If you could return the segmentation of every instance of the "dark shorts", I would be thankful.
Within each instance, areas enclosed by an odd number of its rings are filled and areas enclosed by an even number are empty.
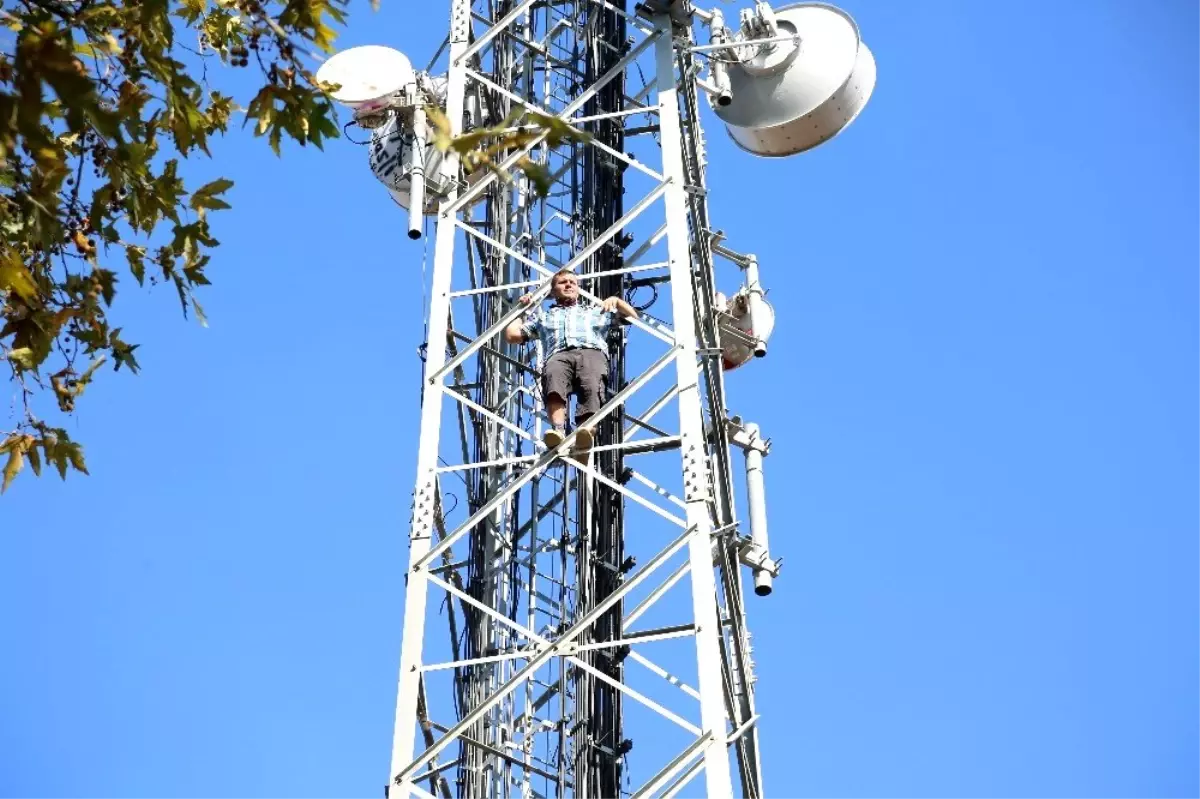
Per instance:
[[[565,402],[573,392],[577,398],[576,419],[594,414],[601,406],[607,397],[607,388],[609,368],[607,352],[587,347],[559,351],[548,359],[543,372],[542,383],[544,395],[558,394]]]

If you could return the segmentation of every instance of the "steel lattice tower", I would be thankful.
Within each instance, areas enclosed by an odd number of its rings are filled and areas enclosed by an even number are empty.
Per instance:
[[[768,594],[779,564],[767,552],[761,469],[768,442],[727,407],[723,353],[737,334],[718,286],[718,259],[754,319],[764,312],[757,260],[727,247],[709,219],[701,101],[729,105],[730,63],[778,72],[784,40],[796,51],[801,37],[761,2],[743,16],[736,51],[720,12],[703,12],[680,0],[451,0],[450,34],[439,52],[447,66],[437,94],[454,137],[508,118],[521,109],[554,117],[587,135],[554,137],[544,130],[503,154],[499,169],[466,173],[453,151],[427,165],[414,161],[412,207],[430,209],[415,186],[430,186],[436,208],[409,562],[404,578],[404,628],[388,791],[396,797],[668,797],[688,789],[710,797],[763,796],[752,663],[742,575],[753,574],[757,593]],[[541,349],[507,344],[501,332],[526,311],[519,297],[547,298],[550,276],[562,267],[578,272],[586,301],[621,295],[645,313],[609,337],[609,397],[591,421],[597,443],[584,463],[568,455],[575,435],[551,452],[541,443],[546,421],[539,382]],[[868,95],[850,77],[831,100],[801,120],[820,132],[847,124]],[[407,116],[420,154],[428,100],[414,99],[409,88]],[[735,448],[744,451],[748,501],[742,518],[735,507]],[[518,167],[524,158],[547,167],[550,192],[538,193]],[[742,342],[761,356],[765,335]],[[697,43],[695,27],[709,26],[709,44]],[[763,146],[791,147],[772,131]]]

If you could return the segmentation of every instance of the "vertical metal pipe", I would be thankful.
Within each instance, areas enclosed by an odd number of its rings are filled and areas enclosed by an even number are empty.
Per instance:
[[[747,492],[751,538],[764,554],[768,550],[768,535],[762,452],[756,446],[761,436],[759,425],[749,422],[744,428],[752,444],[745,449]],[[768,596],[773,590],[773,578],[770,572],[764,569],[757,569],[755,573],[755,593],[760,596]]]
[[[766,342],[759,334],[765,315],[765,311],[763,297],[764,293],[759,278],[758,262],[755,255],[748,255],[745,267],[747,282],[751,332],[755,336],[754,357],[764,357],[767,351]]]
[[[426,113],[423,106],[419,105],[415,109],[413,122],[412,167],[410,181],[409,214],[408,237],[414,240],[421,238],[424,217],[427,132]]]
[[[710,66],[713,85],[716,89],[716,103],[721,106],[729,106],[732,101],[731,85],[725,60],[729,55],[728,51],[719,49],[710,53]],[[715,45],[727,43],[728,39],[728,33],[725,27],[723,14],[720,10],[714,9],[707,23],[710,30],[710,43]]]

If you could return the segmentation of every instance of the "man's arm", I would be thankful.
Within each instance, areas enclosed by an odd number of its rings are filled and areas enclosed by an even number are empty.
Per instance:
[[[519,344],[523,343],[527,340],[526,331],[526,323],[523,317],[519,317],[508,325],[504,332],[505,341],[512,344]],[[519,301],[522,305],[529,305],[533,297],[527,294],[521,297]]]
[[[505,329],[504,334],[506,342],[513,344],[519,344],[524,343],[525,337],[522,329],[524,324],[520,318],[513,322]]]
[[[614,296],[608,298],[603,301],[601,306],[604,311],[613,312],[620,314],[622,318],[633,320],[638,319],[638,313],[633,307],[624,300],[618,297]]]

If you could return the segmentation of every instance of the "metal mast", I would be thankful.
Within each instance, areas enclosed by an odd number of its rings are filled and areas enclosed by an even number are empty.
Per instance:
[[[773,314],[763,298],[755,256],[731,250],[709,220],[701,103],[710,103],[740,146],[766,155],[790,154],[826,141],[858,114],[874,82],[874,63],[848,17],[821,3],[799,3],[774,12],[762,1],[742,12],[740,30],[680,0],[452,0],[444,80],[414,71],[404,55],[379,47],[355,48],[321,68],[362,125],[373,128],[371,167],[410,211],[409,236],[420,237],[422,213],[431,213],[435,228],[409,559],[404,578],[404,626],[388,794],[392,797],[670,797],[685,789],[711,797],[762,797],[753,665],[742,583],[745,565],[762,596],[780,568],[768,553],[762,467],[769,442],[727,408],[724,372],[765,353]],[[597,443],[582,462],[571,454],[575,433],[550,452],[541,442],[546,422],[539,380],[542,352],[505,343],[502,331],[527,310],[519,297],[547,298],[552,274],[562,268],[578,272],[586,301],[620,295],[644,313],[609,338],[609,397],[589,422]],[[426,110],[443,110],[453,138],[531,113],[553,118],[583,135],[557,135],[546,125],[497,155],[493,168],[477,168],[427,146]],[[789,80],[788,69],[805,75],[784,108],[762,106],[754,79]],[[746,513],[736,511],[734,447],[745,452]],[[718,293],[718,260],[743,287],[732,299]],[[519,166],[544,166],[550,189],[539,191]],[[708,27],[708,44],[695,41],[698,27]]]
[[[673,22],[666,9],[638,16],[619,0],[488,4],[454,0],[446,113],[453,127],[503,119],[516,103],[568,120],[593,136],[587,141],[524,148],[548,167],[556,182],[546,198],[538,198],[524,180],[506,184],[490,173],[446,195],[438,214],[404,636],[392,767],[393,791],[469,796],[548,795],[600,796],[647,795],[678,787],[704,765],[707,796],[733,796],[728,748],[736,749],[741,795],[761,796],[750,663],[738,555],[748,547],[735,520],[727,420],[716,324],[711,237],[704,201],[703,153],[690,29]],[[541,403],[531,361],[497,334],[523,310],[512,301],[528,290],[547,293],[546,277],[562,265],[593,278],[583,284],[597,297],[628,293],[634,284],[669,287],[667,322],[638,323],[639,347],[659,349],[641,369],[627,369],[627,335],[610,343],[612,396],[598,415],[598,447],[589,465],[539,450]],[[690,733],[689,743],[635,786],[622,778],[631,741],[622,728],[622,705],[635,701]],[[696,665],[694,688],[671,675],[643,651],[674,637],[690,643]],[[690,584],[691,602],[675,609],[676,623],[641,630],[635,622],[678,580]],[[425,645],[430,593],[439,596],[451,636],[448,659],[428,658]],[[651,677],[664,677],[682,688],[668,705],[632,687],[626,676],[630,657]],[[683,479],[682,491],[670,492],[647,476],[640,460],[669,459]],[[640,568],[626,559],[627,503],[639,504]],[[632,157],[624,142],[630,127],[658,141],[659,158]],[[635,219],[655,211],[661,223],[628,259]],[[657,378],[667,385],[635,419],[623,412]],[[449,673],[449,705],[425,683],[433,672]],[[625,174],[642,172],[642,195],[626,207]],[[629,613],[627,599],[643,585],[642,603]],[[458,177],[453,157],[441,165],[448,180]],[[677,405],[675,425],[660,410]],[[438,710],[458,719],[439,723]]]

